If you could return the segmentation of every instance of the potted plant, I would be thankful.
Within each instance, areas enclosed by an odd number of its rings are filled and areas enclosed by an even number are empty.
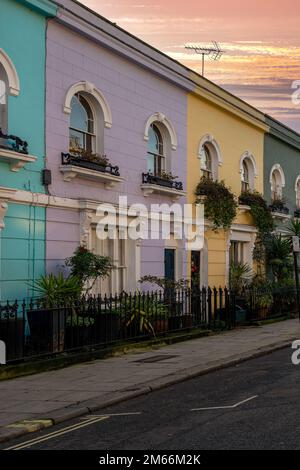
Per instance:
[[[286,205],[286,200],[283,198],[275,198],[277,199],[273,199],[271,205],[269,206],[272,212],[275,212],[284,214],[288,214],[289,212],[288,206],[287,208]]]
[[[65,340],[65,330],[69,314],[74,302],[80,295],[82,287],[79,278],[75,276],[64,277],[60,272],[57,276],[53,274],[46,275],[37,280],[33,284],[33,289],[37,294],[37,309],[32,308],[27,312],[27,316],[30,330],[30,341],[35,351],[44,352],[58,352],[64,350]]]
[[[173,186],[173,182],[178,178],[177,176],[173,176],[171,172],[168,172],[163,170],[155,176],[156,179],[158,184],[162,186],[164,186],[172,188]]]
[[[22,308],[17,301],[10,303],[0,304],[0,340],[4,341],[6,345],[6,354],[8,358],[12,359],[16,359],[24,356],[24,339],[25,325],[24,318],[22,312]]]
[[[105,172],[107,168],[110,164],[108,157],[105,155],[100,154],[91,152],[81,148],[72,148],[71,146],[70,151],[70,163],[75,164],[80,164],[80,166]]]
[[[267,291],[268,292],[260,293],[258,294],[256,299],[255,306],[257,313],[259,319],[266,319],[271,306],[273,302],[273,297],[272,293]]]
[[[174,280],[163,277],[148,275],[141,277],[139,282],[142,283],[156,284],[159,288],[163,289],[163,298],[164,304],[168,311],[168,316],[169,330],[175,330],[189,327],[193,321],[193,317],[192,312],[184,312],[184,299],[191,294],[189,288],[189,282],[184,279]],[[187,305],[190,305],[189,301]]]
[[[155,331],[153,325],[146,312],[137,307],[133,307],[129,312],[124,324],[125,334],[126,337],[132,338],[140,336],[144,334],[149,334],[155,336]]]
[[[86,303],[89,307],[89,295],[98,279],[103,279],[109,276],[114,266],[110,257],[98,255],[89,250],[83,246],[79,246],[71,257],[67,258],[65,262],[67,267],[71,267],[71,275],[77,277],[80,281],[82,292],[87,296]],[[94,303],[90,302],[91,308],[86,309],[86,315],[90,318],[94,318],[94,341],[100,343],[113,341],[118,337],[120,326],[120,321],[119,317],[116,313],[115,309],[107,308],[107,304],[111,307],[110,299],[105,300],[99,297],[99,302]]]

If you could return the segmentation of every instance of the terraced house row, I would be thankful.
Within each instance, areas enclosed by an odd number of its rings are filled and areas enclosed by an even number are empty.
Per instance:
[[[208,182],[224,181],[237,198],[243,193],[255,190],[263,194],[271,208],[279,231],[285,231],[286,222],[292,217],[300,215],[300,135],[212,83],[73,0],[1,0],[0,17],[0,300],[32,297],[32,282],[45,273],[65,271],[64,261],[81,244],[97,253],[111,256],[115,267],[110,277],[96,286],[96,290],[104,292],[135,290],[141,277],[148,274],[178,279],[194,277],[199,285],[227,285],[230,262],[243,262],[255,267],[253,251],[257,237],[257,228],[248,204],[241,197],[233,220],[217,229],[209,218],[205,221],[205,244],[200,251],[187,251],[184,240],[178,239],[175,228],[171,239],[125,240],[117,236],[113,239],[99,240],[96,235],[97,211],[99,204],[108,203],[118,207],[119,196],[127,196],[127,204],[177,204],[195,203],[195,191],[204,176]]]

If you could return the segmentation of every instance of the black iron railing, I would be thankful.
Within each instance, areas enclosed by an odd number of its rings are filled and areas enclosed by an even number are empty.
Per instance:
[[[289,208],[284,205],[275,204],[277,205],[271,204],[269,207],[272,213],[277,213],[285,215],[288,215],[289,213]]]
[[[11,150],[22,154],[28,154],[28,143],[25,141],[16,136],[12,135],[5,134],[3,133],[1,127],[0,129],[0,148]]]
[[[194,288],[176,291],[170,290],[150,292],[124,293],[117,296],[85,296],[68,303],[49,307],[38,301],[5,303],[0,306],[0,340],[4,341],[7,347],[7,358],[10,363],[26,359],[81,350],[104,348],[119,342],[140,341],[182,330],[188,330],[196,328],[215,329],[231,329],[237,325],[251,323],[279,316],[285,316],[297,311],[297,297],[295,288],[269,291],[248,290],[235,294],[227,289]]]
[[[162,177],[158,175],[152,175],[154,174],[147,172],[149,173],[142,173],[142,183],[145,184],[153,184],[170,188],[177,190],[183,190],[183,183],[179,181],[167,179]]]
[[[101,163],[91,159],[86,158],[79,154],[62,153],[62,165],[71,165],[89,169],[109,174],[113,176],[120,176],[119,166],[114,166],[108,163]]]
[[[294,217],[296,218],[300,218],[300,209],[298,209],[294,211]]]

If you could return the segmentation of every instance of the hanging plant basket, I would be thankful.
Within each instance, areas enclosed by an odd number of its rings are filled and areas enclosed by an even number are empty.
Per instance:
[[[208,178],[202,177],[195,191],[196,199],[196,203],[204,203],[205,207],[205,216],[212,221],[214,230],[222,228],[226,230],[229,229],[236,215],[238,205],[235,196],[225,184],[224,181],[214,181]]]

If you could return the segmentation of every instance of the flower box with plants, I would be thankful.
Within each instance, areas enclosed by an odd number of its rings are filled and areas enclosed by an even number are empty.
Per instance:
[[[28,143],[17,136],[4,134],[1,128],[0,129],[0,148],[6,149],[26,155],[28,155]]]
[[[294,212],[294,218],[299,219],[300,219],[300,209],[296,209]]]
[[[289,210],[287,206],[286,207],[286,203],[285,199],[274,199],[270,205],[269,207],[270,207],[271,212],[280,214],[287,215],[289,214]]]
[[[204,203],[205,217],[212,221],[214,230],[222,228],[228,230],[236,216],[238,205],[235,196],[230,189],[226,187],[224,181],[218,181],[202,177],[195,191],[196,203]]]
[[[183,187],[182,182],[175,180],[179,177],[172,175],[172,173],[171,172],[161,171],[160,173],[154,174],[150,172],[142,174],[142,180],[143,184],[157,184],[157,185],[175,189],[179,190],[183,190]]]
[[[115,176],[120,176],[119,167],[111,165],[107,156],[95,153],[89,152],[83,149],[71,148],[69,153],[62,153],[62,165],[71,165],[111,174]]]

